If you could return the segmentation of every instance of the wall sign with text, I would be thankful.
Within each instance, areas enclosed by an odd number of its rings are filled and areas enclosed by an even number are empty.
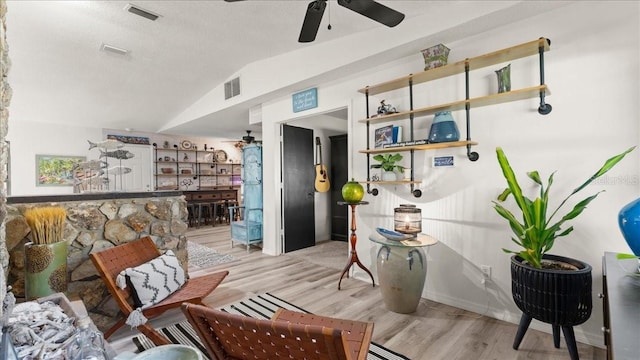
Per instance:
[[[454,165],[454,157],[452,156],[439,156],[437,157],[433,157],[432,167],[453,167]]]
[[[292,96],[292,102],[293,112],[298,112],[318,107],[317,88],[312,88],[306,90],[295,93]]]

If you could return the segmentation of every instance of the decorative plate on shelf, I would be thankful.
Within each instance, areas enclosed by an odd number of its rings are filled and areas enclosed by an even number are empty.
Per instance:
[[[193,144],[188,140],[182,140],[181,144],[181,148],[186,150],[190,150],[193,146]]]
[[[413,237],[411,235],[405,234],[391,230],[386,229],[378,227],[376,230],[378,233],[384,237],[389,240],[395,241],[399,241],[408,239]]]
[[[214,153],[214,155],[215,161],[219,163],[226,162],[228,157],[227,153],[223,150],[216,150]]]

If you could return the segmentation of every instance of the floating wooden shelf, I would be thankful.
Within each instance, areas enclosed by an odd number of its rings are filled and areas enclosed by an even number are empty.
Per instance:
[[[422,181],[401,180],[397,180],[395,181],[358,181],[356,182],[367,184],[373,184],[388,185],[399,184],[403,185],[410,184],[420,184],[421,182]]]
[[[478,143],[474,141],[456,141],[454,142],[449,142],[437,143],[418,145],[398,147],[384,148],[371,149],[365,150],[359,150],[360,153],[373,154],[387,153],[394,152],[404,152],[414,150],[433,150],[445,148],[460,147],[464,147],[468,145],[477,145]]]
[[[392,80],[360,89],[358,91],[364,94],[374,95],[406,87],[408,86],[410,81],[415,85],[445,77],[463,73],[467,63],[470,71],[520,58],[538,54],[540,47],[543,47],[545,52],[549,50],[549,40],[545,38],[540,39],[518,45],[489,53],[476,57],[470,58],[450,64]]]
[[[415,116],[423,116],[435,114],[436,112],[447,111],[465,110],[468,102],[471,109],[486,106],[526,99],[539,97],[541,91],[550,96],[550,91],[547,85],[540,85],[531,87],[514,90],[508,92],[492,94],[469,99],[456,101],[444,104],[440,104],[428,107],[420,108],[410,111],[400,112],[388,115],[374,117],[367,119],[358,120],[359,122],[364,123],[368,122],[372,124],[402,120],[408,119],[412,113]]]

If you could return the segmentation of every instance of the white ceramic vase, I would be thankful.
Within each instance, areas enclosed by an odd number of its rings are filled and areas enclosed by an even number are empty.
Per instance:
[[[381,180],[384,181],[395,181],[397,180],[397,176],[395,172],[391,171],[384,171],[384,169],[381,173]]]

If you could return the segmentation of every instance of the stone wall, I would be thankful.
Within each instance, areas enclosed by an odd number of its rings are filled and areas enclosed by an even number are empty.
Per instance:
[[[5,243],[5,234],[4,227],[6,215],[6,211],[5,207],[6,201],[5,179],[7,178],[7,162],[8,146],[6,140],[8,125],[9,113],[8,108],[10,103],[12,92],[7,80],[10,63],[8,55],[8,46],[6,40],[6,21],[7,5],[5,0],[0,0],[0,103],[0,304],[2,304],[6,294],[6,287],[5,283],[9,262],[9,257]],[[0,307],[0,318],[2,315],[2,307]]]
[[[17,298],[24,297],[24,244],[29,241],[30,229],[23,216],[24,210],[37,206],[46,206],[55,205],[64,207],[67,212],[67,220],[65,224],[65,239],[68,243],[67,269],[68,287],[66,294],[70,300],[81,299],[97,326],[104,330],[111,324],[118,313],[117,305],[110,296],[90,259],[89,254],[148,235],[154,240],[158,248],[162,250],[173,249],[186,272],[188,257],[186,246],[187,217],[186,202],[183,195],[167,197],[129,198],[59,202],[7,204],[6,245],[10,255],[9,282]]]

